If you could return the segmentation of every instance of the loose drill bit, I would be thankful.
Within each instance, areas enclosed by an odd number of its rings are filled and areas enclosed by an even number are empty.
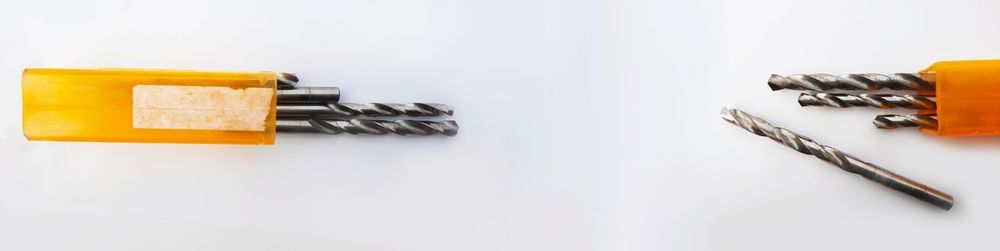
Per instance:
[[[873,122],[876,127],[880,129],[895,129],[901,127],[920,127],[934,129],[938,128],[938,122],[935,115],[906,115],[886,114],[884,115],[877,115]]]
[[[833,89],[850,90],[876,90],[886,88],[894,90],[934,90],[934,84],[921,78],[918,74],[912,73],[898,73],[889,75],[874,73],[866,73],[864,74],[847,74],[836,76],[828,74],[802,74],[790,75],[786,77],[774,74],[768,79],[768,84],[772,90],[790,89],[795,90],[801,90],[824,91]]]
[[[822,93],[804,92],[798,97],[798,101],[801,106],[826,106],[844,108],[858,106],[867,106],[887,109],[899,107],[901,108],[922,109],[936,109],[936,103],[931,97],[914,95],[874,94],[857,94],[835,93]]]
[[[411,120],[397,120],[393,121],[381,120],[355,119],[329,119],[311,118],[309,119],[278,119],[276,123],[276,130],[279,132],[300,132],[323,133],[335,135],[344,133],[357,135],[359,134],[385,135],[391,133],[399,135],[409,135],[428,136],[438,134],[449,136],[455,136],[458,132],[458,124],[454,121],[433,121]]]
[[[339,117],[362,116],[376,117],[379,116],[439,116],[443,114],[451,116],[453,114],[453,110],[451,106],[443,104],[431,103],[410,103],[406,104],[390,103],[373,103],[361,104],[347,103],[325,102],[325,103],[314,105],[287,105],[279,104],[276,109],[279,117],[307,116],[318,117]]]
[[[752,133],[769,138],[785,145],[801,153],[809,154],[834,165],[848,172],[857,174],[865,178],[909,195],[943,209],[949,210],[954,203],[952,196],[867,162],[828,146],[819,144],[810,139],[780,127],[774,127],[764,120],[736,109],[722,108],[721,115],[723,119]]]

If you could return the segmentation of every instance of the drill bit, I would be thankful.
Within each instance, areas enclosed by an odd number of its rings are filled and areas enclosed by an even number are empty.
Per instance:
[[[938,128],[938,122],[935,115],[906,115],[886,114],[884,115],[877,115],[873,122],[876,127],[880,129],[895,129],[901,127],[920,127],[934,129]]]
[[[721,112],[722,118],[730,123],[757,135],[766,137],[783,144],[801,153],[809,154],[834,165],[848,172],[857,174],[865,178],[909,195],[945,210],[949,210],[954,202],[952,196],[867,162],[828,146],[819,144],[808,138],[797,134],[789,130],[779,127],[774,127],[766,121],[737,109],[723,108]]]
[[[362,116],[376,117],[377,116],[439,116],[443,114],[451,116],[453,114],[453,110],[451,106],[443,104],[431,103],[410,103],[406,104],[390,103],[370,103],[364,104],[325,102],[318,105],[288,105],[278,104],[277,109],[278,117],[299,116],[324,117],[339,117]]]
[[[798,101],[801,106],[826,106],[844,108],[858,106],[867,106],[887,109],[899,107],[901,108],[922,109],[935,109],[936,103],[931,97],[914,95],[876,94],[857,94],[835,93],[824,93],[804,92],[798,97]]]
[[[355,135],[360,134],[385,135],[391,133],[399,135],[409,135],[428,136],[438,134],[449,136],[455,136],[458,132],[458,126],[456,121],[433,121],[411,120],[397,120],[393,121],[381,120],[355,119],[330,119],[310,118],[308,119],[278,119],[276,122],[277,132],[303,132],[332,134],[333,135],[346,133]]]
[[[918,74],[912,73],[880,74],[876,73],[866,73],[864,74],[847,74],[836,76],[828,74],[802,74],[790,75],[786,77],[774,74],[768,79],[768,84],[772,90],[790,89],[793,90],[801,90],[824,91],[833,89],[850,90],[876,90],[886,88],[894,90],[934,90],[934,84],[921,78]]]

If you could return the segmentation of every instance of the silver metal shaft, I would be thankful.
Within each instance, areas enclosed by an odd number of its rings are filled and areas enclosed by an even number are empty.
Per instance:
[[[938,122],[935,115],[907,115],[885,114],[883,115],[877,115],[873,122],[876,127],[880,129],[895,129],[901,127],[921,127],[934,129],[938,127]]]
[[[340,90],[336,87],[286,87],[277,89],[277,103],[311,103],[334,102],[339,101],[340,95]]]
[[[451,121],[396,120],[394,121],[380,120],[356,119],[332,119],[310,118],[308,119],[278,119],[276,122],[277,132],[296,132],[336,134],[360,134],[383,135],[389,134],[426,136],[435,135],[455,136],[458,132],[458,127],[457,122]]]
[[[363,116],[375,117],[386,116],[406,116],[421,117],[447,115],[452,116],[453,110],[451,106],[443,104],[431,103],[409,103],[405,104],[391,103],[368,103],[364,104],[325,102],[320,104],[298,105],[277,104],[277,113],[279,117],[300,117],[304,116],[315,117],[340,117]]]
[[[737,109],[723,108],[721,112],[722,118],[730,123],[757,135],[766,137],[783,144],[801,153],[812,155],[836,166],[848,172],[857,174],[865,178],[909,195],[943,209],[948,210],[953,206],[954,200],[952,196],[867,162],[828,146],[819,144],[810,139],[783,128],[773,126],[766,121]]]
[[[800,74],[790,75],[786,77],[774,74],[768,79],[768,84],[772,90],[779,90],[783,89],[800,90],[825,91],[834,89],[849,90],[876,90],[886,88],[894,90],[934,90],[934,84],[923,79],[917,73],[904,73],[888,74],[867,73],[863,74],[845,74],[837,76],[829,74]]]
[[[864,106],[888,109],[895,108],[926,109],[936,109],[936,102],[932,97],[913,95],[879,94],[857,94],[835,93],[824,93],[804,92],[798,97],[798,101],[801,106],[825,106],[843,108],[860,106]]]

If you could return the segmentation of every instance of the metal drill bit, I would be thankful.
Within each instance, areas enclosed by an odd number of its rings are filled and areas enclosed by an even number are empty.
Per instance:
[[[844,108],[858,106],[867,106],[887,109],[899,107],[901,108],[922,109],[935,109],[936,103],[932,97],[913,95],[875,94],[857,94],[835,93],[822,93],[804,92],[798,97],[798,101],[801,106],[826,106]]]
[[[943,209],[949,210],[954,203],[952,196],[867,162],[828,146],[819,144],[808,138],[797,134],[789,130],[779,127],[774,127],[766,121],[737,109],[723,108],[721,114],[723,119],[748,131],[757,135],[766,137],[783,144],[801,153],[809,154],[834,165],[848,172],[857,174],[865,178],[909,195]]]
[[[410,103],[406,104],[392,103],[372,103],[362,104],[346,103],[327,102],[317,105],[285,105],[279,104],[277,107],[277,113],[279,117],[292,117],[299,116],[322,117],[339,117],[362,116],[376,117],[381,116],[429,116],[452,115],[453,111],[452,107],[444,104],[432,103]]]
[[[277,87],[280,89],[289,89],[293,88],[297,84],[299,80],[295,74],[291,73],[286,73],[278,72],[280,73],[276,73],[277,79]]]
[[[864,74],[845,74],[837,76],[826,74],[802,74],[790,75],[786,77],[774,74],[768,79],[768,84],[772,90],[790,89],[793,90],[801,90],[824,91],[833,89],[850,90],[876,90],[886,88],[894,90],[934,90],[934,84],[920,78],[919,74],[911,73],[882,74],[874,73],[866,73]]]
[[[880,129],[895,129],[901,127],[918,127],[934,129],[938,128],[938,122],[935,115],[906,115],[886,114],[884,115],[877,115],[873,122],[876,127]]]
[[[339,101],[340,91],[338,87],[293,87],[289,88],[287,87],[283,89],[279,88],[277,91],[277,103],[311,103],[334,102]]]
[[[311,118],[309,119],[278,119],[276,122],[277,132],[304,132],[333,134],[333,135],[346,133],[355,135],[360,134],[385,135],[391,133],[399,135],[409,135],[428,136],[437,134],[449,136],[455,136],[458,132],[458,126],[456,121],[433,121],[411,120],[397,120],[393,121],[381,120],[355,119],[329,119]]]

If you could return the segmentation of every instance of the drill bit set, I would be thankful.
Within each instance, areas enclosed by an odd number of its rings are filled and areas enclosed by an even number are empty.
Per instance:
[[[916,73],[878,74],[848,74],[836,76],[827,74],[790,75],[786,77],[773,74],[767,83],[774,90],[789,89],[810,91],[799,96],[799,103],[804,106],[854,107],[859,106],[882,108],[903,108],[916,110],[910,114],[887,114],[875,116],[874,125],[882,129],[892,129],[902,127],[918,127],[922,132],[938,136],[983,136],[1000,135],[1000,60],[939,61]],[[846,93],[827,93],[831,90],[841,90]],[[880,90],[889,90],[889,92],[873,93]]]
[[[277,73],[277,101],[276,110],[277,114],[276,127],[277,132],[307,132],[333,134],[360,134],[383,135],[389,134],[426,136],[433,135],[455,136],[458,132],[458,125],[454,120],[438,121],[403,119],[395,120],[387,120],[371,119],[371,117],[393,117],[397,116],[416,117],[432,117],[445,115],[449,116],[453,115],[453,108],[447,104],[429,103],[368,103],[364,104],[348,103],[339,103],[340,90],[336,87],[295,87],[299,79],[292,73]]]
[[[798,102],[801,106],[823,106],[840,108],[859,107],[871,107],[883,109],[903,108],[916,110],[916,114],[887,114],[877,115],[873,121],[874,125],[880,129],[893,129],[901,127],[920,127],[933,131],[937,129],[935,87],[933,73],[920,74],[916,73],[870,74],[847,74],[836,76],[828,74],[799,74],[786,76],[772,75],[768,81],[768,85],[775,91],[784,89],[795,90],[807,90],[799,95]],[[870,93],[885,89],[896,91],[911,91],[911,94],[888,93]],[[830,90],[859,91],[864,93],[848,93],[826,92]]]
[[[453,115],[453,109],[449,105],[433,103],[341,103],[339,87],[298,87],[299,80],[294,74],[270,72],[207,72],[172,70],[117,69],[61,69],[27,68],[22,76],[23,128],[27,140],[174,143],[242,144],[273,144],[278,132],[306,133],[428,136],[435,135],[455,136],[458,131],[458,124],[452,120],[434,121],[425,118]]]
[[[967,136],[1000,135],[1000,60],[975,60],[971,61],[950,61],[938,62],[917,73],[878,74],[874,73],[837,75],[819,74],[772,75],[767,82],[772,90],[805,90],[798,97],[798,103],[802,106],[823,106],[840,108],[857,107],[869,107],[883,109],[901,108],[915,110],[910,114],[887,114],[877,115],[872,122],[879,129],[893,129],[903,127],[917,127],[922,132],[937,136]],[[909,179],[828,146],[818,144],[810,139],[780,127],[774,127],[764,120],[735,109],[723,108],[722,119],[752,133],[769,138],[804,154],[809,154],[845,170],[909,195],[948,211],[954,203],[952,196]]]

